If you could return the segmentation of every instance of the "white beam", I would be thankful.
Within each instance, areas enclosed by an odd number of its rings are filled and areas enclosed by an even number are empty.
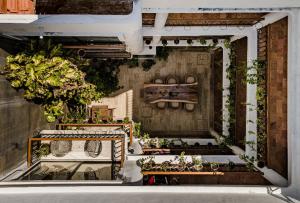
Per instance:
[[[256,111],[257,105],[257,101],[256,97],[257,85],[255,84],[251,84],[247,83],[246,100],[247,107],[246,110],[246,141],[248,144],[246,142],[245,148],[245,154],[250,157],[254,157],[256,160],[257,154],[257,109]],[[257,59],[257,32],[254,28],[253,31],[247,35],[247,67],[249,67],[253,66],[253,61]],[[248,70],[247,75],[251,74],[255,74],[257,72],[253,69],[249,69],[251,70]],[[253,142],[253,144],[251,144],[248,142]]]
[[[287,192],[290,194],[293,194],[300,198],[299,190],[300,186],[300,127],[300,110],[299,106],[300,100],[300,68],[300,56],[299,58],[300,42],[299,36],[300,30],[300,13],[298,9],[289,14],[288,27],[288,69],[287,73],[288,91],[288,106],[287,104],[288,112],[287,114],[288,118],[288,177],[290,186]]]
[[[168,17],[168,13],[157,13],[155,17],[155,21],[154,28],[156,30],[159,32],[159,30],[160,30],[164,27]],[[159,43],[160,42],[161,36],[153,36],[153,44],[155,44],[155,45]]]
[[[288,12],[279,12],[275,13],[270,13],[264,16],[264,20],[260,21],[252,26],[254,27],[252,28],[259,29],[275,22],[281,19],[286,17],[287,15],[288,17]]]
[[[144,13],[178,13],[213,12],[259,12],[287,10],[291,8],[300,8],[300,0],[291,0],[287,1],[281,0],[255,0],[247,1],[245,0],[241,2],[241,0],[200,0],[202,1],[196,0],[163,0],[165,1],[157,0],[142,0],[142,7]]]
[[[159,30],[149,27],[143,27],[143,35],[146,36],[207,36],[211,35],[215,36],[232,35],[246,35],[253,30],[251,26],[189,26],[178,26],[174,27],[170,26],[167,26],[160,30]]]

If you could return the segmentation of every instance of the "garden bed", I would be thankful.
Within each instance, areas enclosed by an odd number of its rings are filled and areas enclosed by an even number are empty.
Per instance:
[[[146,155],[163,154],[167,154],[178,155],[183,151],[184,151],[186,155],[199,155],[197,154],[206,155],[221,155],[219,154],[226,155],[232,155],[234,154],[230,148],[226,147],[220,147],[216,145],[211,146],[203,145],[197,146],[191,145],[187,147],[183,147],[177,146],[179,147],[165,148],[143,148],[143,153]]]

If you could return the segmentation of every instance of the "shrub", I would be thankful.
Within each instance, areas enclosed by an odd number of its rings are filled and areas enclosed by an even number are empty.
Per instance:
[[[66,57],[62,56],[61,45],[57,45],[46,50],[40,50],[34,53],[32,52],[25,52],[14,55],[11,55],[6,58],[6,64],[1,72],[11,84],[11,86],[18,90],[23,88],[24,92],[23,96],[26,100],[41,104],[44,108],[44,114],[48,122],[53,122],[64,114],[64,108],[80,105],[84,105],[90,103],[91,101],[100,99],[103,94],[97,92],[96,86],[85,81],[85,74],[77,68],[86,63],[86,61],[81,61],[74,58]]]

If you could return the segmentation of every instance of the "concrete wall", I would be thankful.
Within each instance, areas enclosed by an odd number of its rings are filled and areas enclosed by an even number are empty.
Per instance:
[[[41,110],[41,107],[32,103],[30,103],[23,99],[21,92],[18,92],[10,86],[10,83],[2,76],[0,76],[0,176],[1,176],[25,161],[27,157],[27,138],[32,135],[34,131],[41,129],[46,129],[50,127],[45,120]],[[0,66],[3,66],[5,63],[5,56],[8,54],[1,49],[0,50]]]

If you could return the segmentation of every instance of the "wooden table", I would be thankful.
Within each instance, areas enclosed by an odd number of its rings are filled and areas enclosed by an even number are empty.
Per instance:
[[[197,83],[187,84],[144,84],[144,96],[145,102],[149,103],[166,102],[175,102],[188,103],[192,103],[197,104],[198,102],[198,83],[196,82]]]

